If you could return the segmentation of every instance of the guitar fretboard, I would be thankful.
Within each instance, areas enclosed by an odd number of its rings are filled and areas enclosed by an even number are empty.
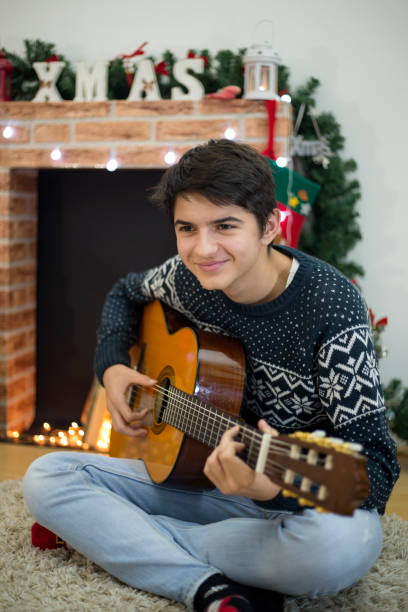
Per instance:
[[[164,422],[182,431],[191,437],[203,443],[207,446],[214,448],[218,445],[224,432],[238,424],[241,428],[236,440],[245,443],[245,450],[239,455],[251,468],[255,468],[257,461],[260,442],[262,436],[258,432],[247,427],[241,420],[178,389],[170,385],[166,395],[166,405],[162,412],[161,417]]]

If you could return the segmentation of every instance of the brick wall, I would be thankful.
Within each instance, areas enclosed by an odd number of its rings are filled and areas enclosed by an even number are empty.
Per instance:
[[[154,102],[111,101],[107,102],[0,102],[0,437],[11,429],[21,431],[29,427],[35,415],[35,324],[36,288],[37,185],[37,169],[57,167],[78,168],[104,168],[111,157],[115,157],[121,168],[166,168],[164,156],[170,149],[179,155],[193,146],[211,138],[223,137],[226,128],[233,128],[239,140],[244,141],[261,151],[265,148],[268,140],[268,120],[265,106],[262,101],[203,99],[195,102],[165,100]],[[278,102],[274,138],[275,155],[287,155],[291,121],[290,106]],[[2,133],[7,124],[14,128],[13,138],[5,139]],[[58,146],[63,154],[59,161],[53,161],[49,155]]]

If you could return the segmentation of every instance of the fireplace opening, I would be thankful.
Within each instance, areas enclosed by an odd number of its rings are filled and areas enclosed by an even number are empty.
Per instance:
[[[113,173],[103,170],[79,170],[54,169],[39,171],[38,183],[39,197],[38,241],[36,415],[30,431],[34,433],[40,430],[43,423],[48,422],[55,427],[66,428],[73,421],[79,421],[93,378],[93,357],[97,329],[105,296],[117,279],[131,271],[140,271],[156,265],[176,253],[176,245],[173,231],[165,215],[148,201],[148,189],[159,182],[163,170],[119,170]]]

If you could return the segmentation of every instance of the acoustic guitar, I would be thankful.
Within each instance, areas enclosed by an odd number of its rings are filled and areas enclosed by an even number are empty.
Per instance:
[[[143,459],[153,481],[160,484],[205,488],[214,487],[203,474],[203,466],[211,450],[217,446],[223,433],[237,423],[241,426],[237,439],[246,445],[240,457],[256,471],[265,473],[274,482],[282,487],[284,495],[297,497],[301,504],[315,506],[319,509],[349,516],[366,499],[369,489],[365,458],[359,453],[361,446],[326,437],[324,432],[300,432],[272,437],[245,423],[240,417],[245,380],[245,357],[241,344],[234,339],[193,328],[182,316],[156,300],[145,306],[139,330],[139,341],[130,351],[132,367],[158,381],[151,390],[134,384],[128,390],[127,401],[134,411],[150,408],[147,422],[147,437],[134,438],[111,431],[110,456]]]

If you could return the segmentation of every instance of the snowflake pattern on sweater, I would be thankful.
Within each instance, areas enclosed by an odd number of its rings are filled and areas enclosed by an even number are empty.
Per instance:
[[[145,273],[131,274],[117,283],[107,299],[98,333],[98,343],[95,360],[95,368],[100,380],[106,368],[115,363],[129,364],[128,348],[135,342],[142,304],[157,298],[186,316],[192,324],[206,331],[232,336],[242,343],[246,356],[247,381],[244,400],[243,417],[254,425],[261,416],[280,432],[289,433],[298,430],[311,431],[318,428],[349,441],[362,443],[368,460],[368,470],[371,486],[370,496],[363,507],[383,510],[399,472],[394,443],[389,433],[367,308],[356,288],[332,266],[296,250],[281,246],[276,248],[298,260],[299,267],[291,283],[278,298],[265,304],[249,305],[232,302],[223,292],[204,290],[177,255],[158,267]]]

